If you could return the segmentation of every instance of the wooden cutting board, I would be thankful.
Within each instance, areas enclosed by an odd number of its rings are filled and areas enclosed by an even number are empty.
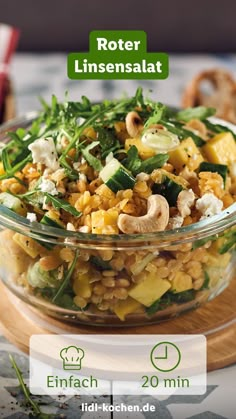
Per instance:
[[[11,294],[0,281],[0,327],[6,338],[22,350],[27,353],[29,352],[29,339],[32,334],[123,334],[204,334],[207,339],[207,361],[208,371],[214,370],[236,363],[236,282],[234,280],[226,290],[212,301],[197,309],[167,321],[153,325],[126,327],[119,328],[90,326],[68,324],[42,314],[31,308]]]

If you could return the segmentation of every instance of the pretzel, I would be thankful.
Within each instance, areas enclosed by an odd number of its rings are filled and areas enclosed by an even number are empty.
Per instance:
[[[202,105],[217,108],[216,116],[236,124],[236,82],[230,73],[223,69],[210,69],[202,72],[194,78],[186,88],[182,98],[182,107],[192,107]],[[212,90],[211,94],[203,91],[204,83],[207,83]]]

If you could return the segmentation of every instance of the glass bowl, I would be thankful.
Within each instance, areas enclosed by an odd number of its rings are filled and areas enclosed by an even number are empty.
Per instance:
[[[140,325],[154,323],[176,316],[185,311],[193,309],[214,298],[226,288],[235,275],[236,260],[235,251],[226,249],[222,254],[222,247],[226,241],[225,234],[230,233],[236,222],[236,203],[217,215],[188,226],[162,232],[130,235],[98,235],[68,231],[32,222],[0,205],[0,278],[9,289],[22,300],[45,314],[66,321],[82,324],[104,326]],[[44,281],[35,276],[36,287],[28,282],[29,274],[41,256],[59,257],[62,268],[55,272],[49,288],[45,286]],[[0,141],[8,142],[7,131],[29,126],[37,114],[31,113],[3,125],[0,129]],[[75,262],[73,271],[69,267]]]

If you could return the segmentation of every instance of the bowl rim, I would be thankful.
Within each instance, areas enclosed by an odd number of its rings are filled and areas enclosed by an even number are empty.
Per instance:
[[[112,234],[112,235],[76,232],[43,225],[37,222],[31,222],[24,217],[17,214],[0,204],[0,225],[28,236],[40,241],[55,244],[59,244],[63,243],[68,246],[84,248],[105,248],[125,249],[130,248],[139,249],[156,246],[163,248],[169,244],[174,245],[200,240],[217,234],[231,227],[236,224],[236,201],[231,206],[214,216],[202,220],[190,225],[159,232],[138,234]],[[7,140],[7,131],[16,129],[19,125],[27,127],[37,116],[40,112],[32,111],[7,122],[0,126],[0,141]],[[208,119],[215,124],[219,123],[229,128],[236,133],[236,126],[219,118],[212,117]]]

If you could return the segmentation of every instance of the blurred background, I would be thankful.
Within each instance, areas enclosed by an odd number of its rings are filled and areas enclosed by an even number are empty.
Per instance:
[[[117,1],[107,0],[92,0],[88,1],[72,0],[0,0],[0,21],[18,26],[22,29],[22,34],[19,49],[23,51],[57,51],[88,50],[88,35],[90,30],[99,29],[144,29],[148,35],[148,42],[150,51],[156,49],[169,52],[232,52],[236,50],[236,27],[235,23],[236,5],[235,0],[198,0],[197,2],[189,0],[121,0]]]
[[[187,82],[200,71],[208,68],[223,67],[234,73],[236,66],[236,26],[235,22],[236,8],[236,0],[199,0],[195,2],[188,0],[141,0],[121,0],[117,2],[110,0],[92,0],[88,1],[70,0],[0,0],[0,22],[16,26],[21,30],[18,52],[12,61],[11,72],[18,113],[39,108],[38,95],[42,96],[48,100],[53,92],[62,99],[67,89],[72,99],[77,99],[83,94],[89,96],[92,100],[119,97],[123,94],[132,94],[140,83],[146,91],[152,90],[154,98],[173,105],[180,105],[182,94]],[[162,51],[170,53],[170,74],[167,80],[161,81],[74,81],[67,79],[66,52],[88,50],[89,31],[95,29],[138,29],[147,31],[149,51]]]

